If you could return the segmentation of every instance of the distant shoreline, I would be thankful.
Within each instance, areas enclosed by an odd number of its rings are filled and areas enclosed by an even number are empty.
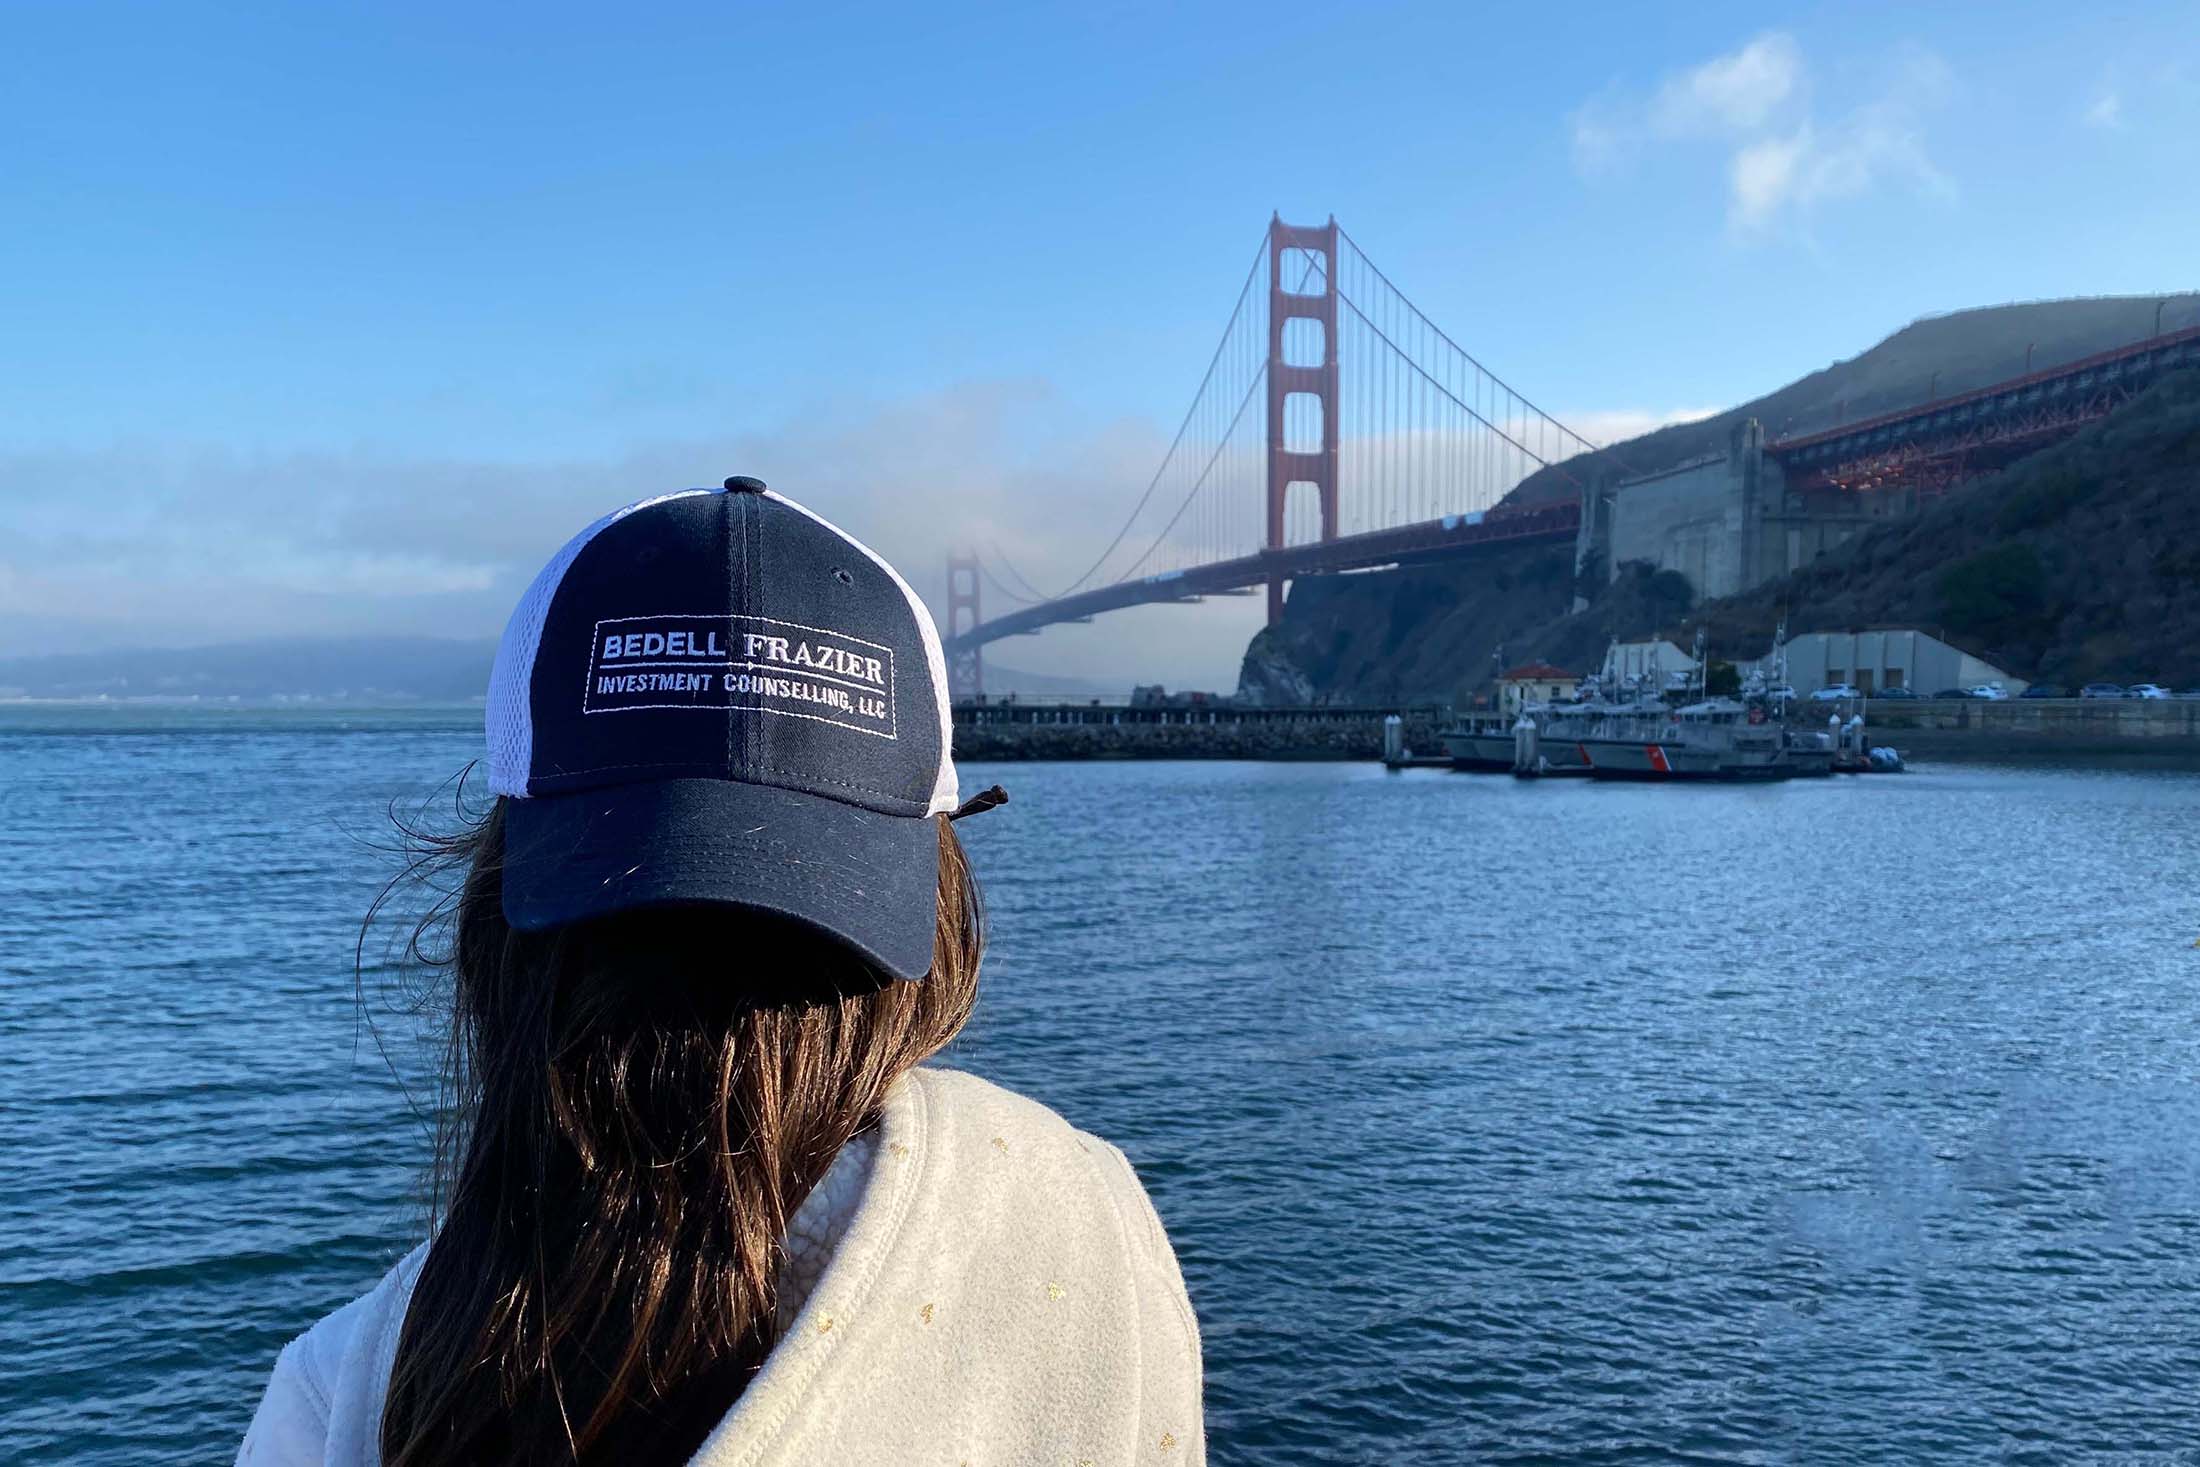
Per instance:
[[[77,697],[22,695],[0,695],[0,708],[55,708],[88,709],[104,708],[161,709],[201,708],[223,710],[256,711],[323,709],[358,711],[421,712],[481,710],[486,698],[477,696],[469,700],[378,698],[354,699],[329,695],[302,695],[264,697],[185,695],[150,695],[121,697],[103,694]]]
[[[253,733],[388,733],[481,730],[482,704],[427,703],[377,704],[316,700],[289,703],[148,698],[144,699],[0,699],[0,736],[60,736],[229,735]]]

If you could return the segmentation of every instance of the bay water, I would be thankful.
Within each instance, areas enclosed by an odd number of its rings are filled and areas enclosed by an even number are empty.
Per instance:
[[[993,940],[976,1021],[945,1059],[1034,1096],[1127,1149],[1172,1233],[1205,1334],[1211,1455],[1216,1463],[2198,1461],[2200,1441],[2200,776],[2168,772],[1922,764],[1907,775],[1743,788],[1606,787],[1340,765],[1158,763],[965,767],[966,789],[1001,780],[1012,803],[962,827],[988,896]],[[451,778],[479,749],[475,713],[12,708],[0,715],[0,1460],[77,1466],[227,1461],[284,1341],[370,1284],[420,1233],[432,1037],[366,908],[398,866],[388,811],[448,811]]]

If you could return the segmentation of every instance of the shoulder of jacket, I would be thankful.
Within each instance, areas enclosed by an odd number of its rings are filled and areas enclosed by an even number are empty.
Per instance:
[[[1133,1165],[1121,1149],[1101,1138],[1090,1138],[1104,1185],[1124,1218],[1133,1248],[1148,1259],[1163,1255],[1173,1256],[1164,1228]]]
[[[413,1286],[429,1247],[423,1242],[405,1255],[370,1290],[321,1319],[293,1341],[278,1360],[279,1371],[287,1363],[325,1418],[340,1381],[379,1351],[384,1338],[401,1327]]]
[[[241,1467],[304,1467],[330,1460],[334,1438],[344,1435],[339,1420],[359,1414],[359,1398],[379,1393],[371,1374],[383,1343],[400,1327],[414,1281],[428,1248],[424,1243],[399,1260],[372,1289],[330,1313],[288,1343],[279,1354],[259,1406],[236,1457]]]
[[[1183,1446],[1185,1467],[1197,1467],[1205,1461],[1203,1413],[1204,1374],[1200,1331],[1173,1248],[1154,1205],[1131,1162],[1119,1147],[1093,1138],[1094,1159],[1121,1226],[1140,1310],[1143,1388],[1140,1409],[1146,1440],[1160,1454]]]
[[[1045,1230],[1053,1243],[1093,1258],[1119,1258],[1116,1281],[1125,1294],[1129,1346],[1137,1362],[1136,1415],[1145,1450],[1165,1456],[1181,1449],[1183,1467],[1195,1467],[1204,1460],[1202,1345],[1198,1325],[1171,1242],[1147,1192],[1125,1152],[1107,1141],[1079,1130],[1044,1105],[961,1072],[921,1070],[926,1127],[942,1150],[969,1166],[957,1195],[971,1221],[982,1212],[1009,1235],[1028,1237],[1034,1228]],[[1015,1190],[994,1196],[987,1177]]]
[[[1044,1104],[966,1072],[924,1066],[910,1075],[923,1088],[927,1129],[934,1143],[963,1156],[982,1154],[986,1147],[1003,1156],[1049,1158],[1056,1164],[1045,1169],[1048,1191],[1058,1201],[1061,1185],[1077,1178],[1091,1201],[1104,1204],[1122,1221],[1125,1244],[1133,1255],[1146,1259],[1170,1251],[1162,1227],[1129,1161],[1121,1150],[1103,1138],[1078,1129]]]
[[[963,1129],[990,1127],[999,1130],[1006,1128],[1034,1137],[1062,1138],[1076,1133],[1066,1120],[1046,1105],[965,1071],[927,1066],[910,1071],[907,1079],[923,1089],[932,1125]]]

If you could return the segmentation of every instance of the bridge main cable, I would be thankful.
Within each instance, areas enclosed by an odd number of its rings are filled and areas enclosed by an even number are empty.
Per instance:
[[[1208,485],[1214,469],[1235,438],[1236,431],[1254,395],[1267,380],[1267,366],[1265,362],[1253,372],[1246,389],[1227,422],[1218,434],[1214,448],[1174,513],[1156,534],[1146,549],[1113,583],[1120,585],[1135,577],[1167,540],[1177,525]],[[1314,274],[1315,264],[1310,260],[1295,289],[1302,291]],[[1229,558],[1218,555],[1214,559]]]
[[[1557,429],[1586,452],[1604,452],[1603,448],[1572,429],[1519,392],[1454,340],[1390,279],[1341,224],[1336,231],[1365,268],[1411,312],[1418,322],[1477,371],[1527,409]],[[1392,344],[1405,357],[1404,352]]]
[[[1557,467],[1554,463],[1523,443],[1459,397],[1445,384],[1431,374],[1377,325],[1351,298],[1340,290],[1338,297],[1369,330],[1419,377],[1437,392],[1525,457],[1544,469]],[[1534,409],[1541,419],[1579,442],[1586,444],[1592,453],[1599,450],[1555,418]],[[1519,401],[1526,405],[1527,399],[1512,394]],[[1502,386],[1502,380],[1484,372]],[[1575,482],[1571,475],[1565,475],[1570,482]]]
[[[1267,246],[1266,233],[1249,269],[1236,304],[1192,400],[1166,453],[1129,515],[1105,548],[1087,570],[1062,591],[1045,599],[1058,600],[1078,591],[1097,574],[1128,535],[1164,477],[1205,398],[1208,387],[1242,317]],[[1036,590],[1036,586],[1004,558],[1003,565],[1022,582]]]

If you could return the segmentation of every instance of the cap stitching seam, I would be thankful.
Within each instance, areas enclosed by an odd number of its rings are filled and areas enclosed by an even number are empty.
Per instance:
[[[762,561],[760,538],[760,501],[754,496],[743,496],[741,506],[743,578],[741,595],[745,612],[755,616],[762,603],[761,593]],[[740,721],[743,746],[742,770],[749,772],[758,768],[766,736],[761,718]]]
[[[941,743],[934,775],[934,793],[927,813],[945,813],[958,805],[958,790],[953,745],[951,699],[943,650],[940,644],[937,627],[925,605],[903,575],[877,551],[807,506],[769,489],[761,497],[777,501],[823,527],[872,561],[899,590],[915,623],[926,672],[926,680],[934,701]]]
[[[746,496],[728,496],[728,507],[734,517],[733,524],[729,526],[727,574],[734,575],[734,538],[742,539],[740,575],[735,592],[736,605],[742,610],[747,610],[748,590],[745,537],[740,533],[747,521]],[[740,764],[735,755],[735,743],[741,723],[730,701],[726,711],[724,763],[728,771],[739,771]]]
[[[809,771],[771,766],[759,766],[762,772],[815,781],[907,804],[922,804],[926,802],[867,785],[836,779]],[[691,759],[618,764],[604,764],[569,770],[561,770],[543,777],[552,781],[593,774],[637,770],[707,766],[708,761]],[[578,794],[586,791],[550,791],[554,793]],[[739,780],[728,780],[735,783],[748,782]]]

